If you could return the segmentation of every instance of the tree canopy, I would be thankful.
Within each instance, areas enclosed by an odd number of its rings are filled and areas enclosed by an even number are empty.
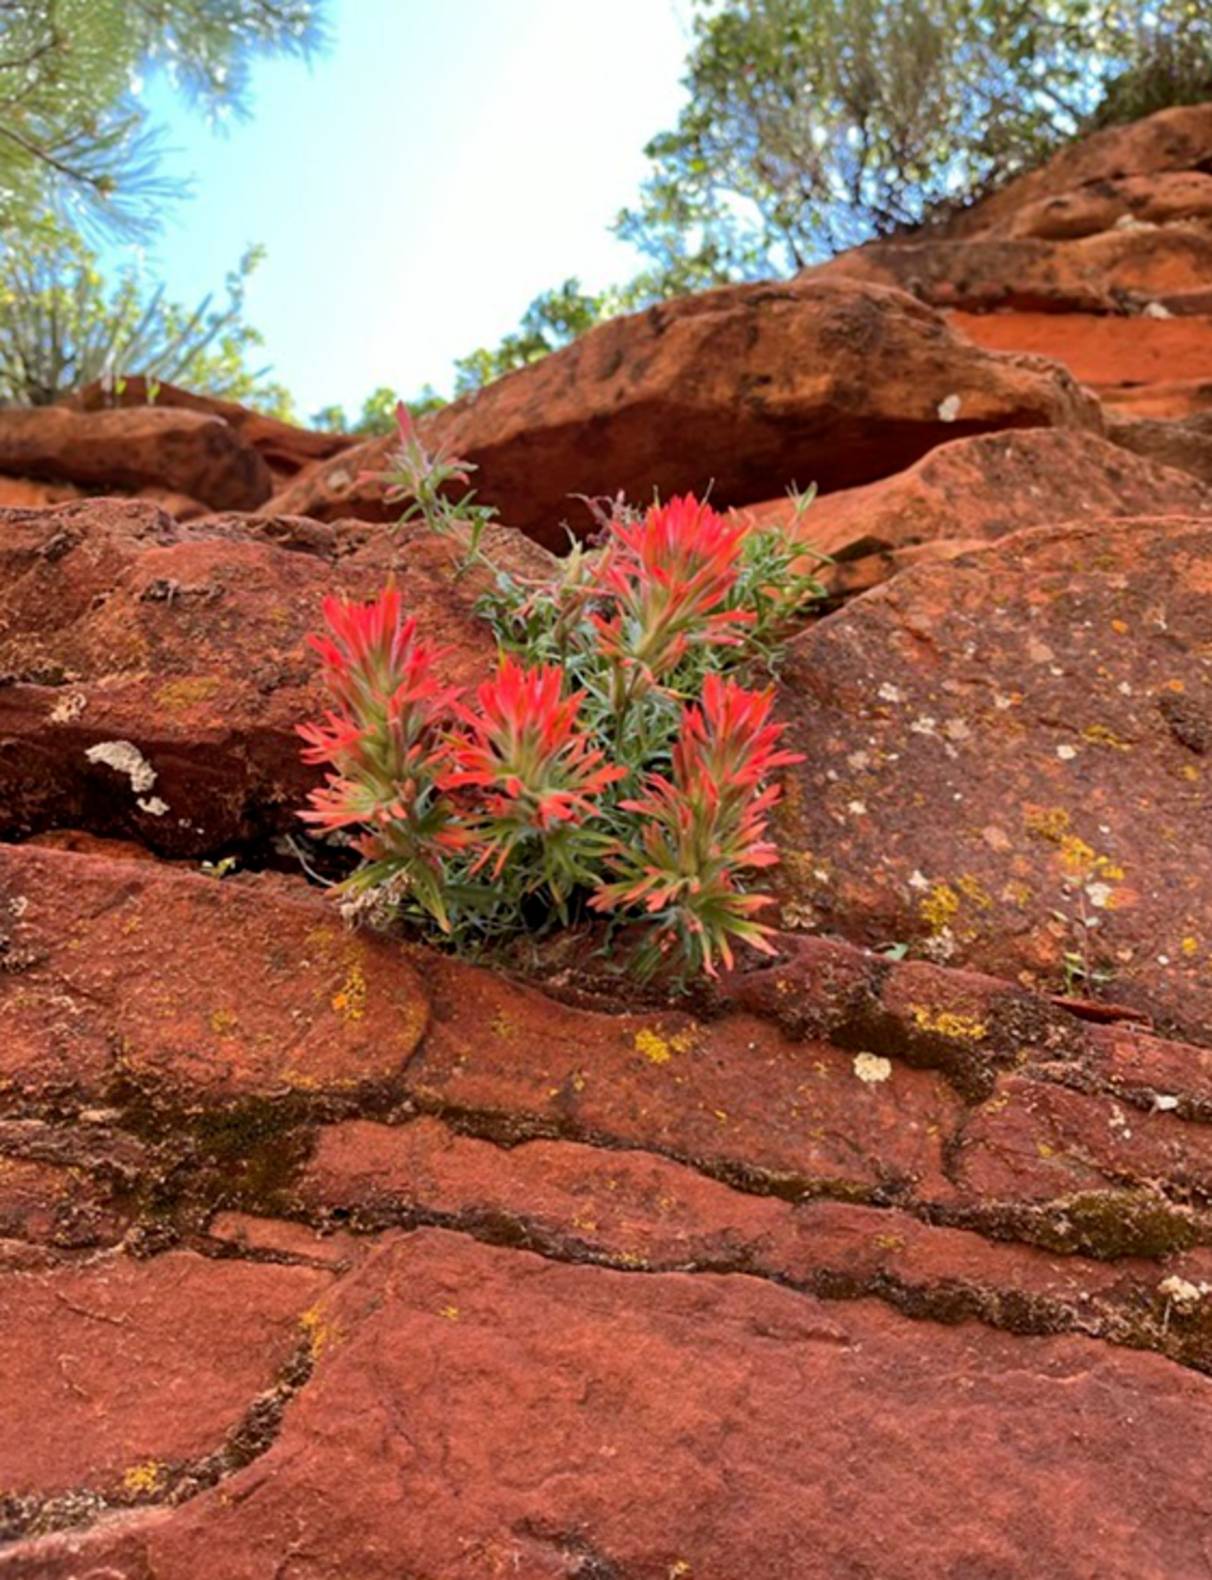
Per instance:
[[[683,289],[688,276],[703,282],[784,275],[845,247],[910,227],[971,201],[1094,126],[1212,95],[1212,10],[1201,0],[799,0],[700,0],[685,83],[689,96],[674,128],[656,135],[645,150],[651,167],[637,206],[620,214],[615,230],[647,255],[657,289]]]
[[[133,235],[146,234],[180,184],[162,172],[162,144],[137,91],[141,74],[160,67],[209,115],[240,113],[245,109],[249,67],[256,53],[267,50],[306,53],[319,41],[318,0],[0,0],[0,237],[50,207],[75,223]]]
[[[27,237],[10,241],[0,256],[0,404],[50,405],[96,379],[120,380],[124,373],[138,372],[151,380],[181,384],[197,391],[246,402],[283,417],[290,415],[290,397],[282,387],[267,380],[268,369],[250,370],[247,356],[262,344],[259,333],[242,321],[245,284],[262,257],[259,249],[250,249],[226,279],[226,303],[218,306],[209,295],[192,310],[166,300],[163,286],[148,290],[132,267],[110,287],[103,280],[95,253],[76,235],[52,226],[46,231],[34,227]]]
[[[88,234],[142,238],[155,228],[166,202],[183,189],[162,167],[159,137],[137,92],[141,73],[163,68],[204,113],[217,117],[245,112],[249,65],[261,50],[305,54],[319,41],[319,0],[0,0],[0,403],[45,404],[92,380],[137,372],[287,414],[290,396],[246,362],[262,337],[243,321],[244,287],[261,254],[251,248],[226,279],[226,304],[217,307],[209,295],[193,310],[166,300],[163,288],[150,288],[133,267],[107,287]]]

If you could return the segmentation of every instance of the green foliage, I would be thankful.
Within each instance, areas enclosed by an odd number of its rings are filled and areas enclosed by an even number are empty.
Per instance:
[[[1212,99],[1212,19],[1203,0],[1188,0],[1188,4],[1166,8],[1170,23],[1146,34],[1134,52],[1134,60],[1105,84],[1103,96],[1091,119],[1098,126],[1129,122],[1176,104],[1199,103]],[[1134,8],[1122,7],[1125,13]]]
[[[312,427],[337,433],[354,433],[374,436],[387,434],[394,431],[397,422],[396,413],[400,398],[390,386],[379,386],[364,400],[358,419],[352,425],[343,406],[335,404],[322,408],[311,416]],[[418,395],[403,403],[414,417],[426,416],[446,404],[446,399],[427,383]]]
[[[245,357],[262,343],[258,333],[242,321],[245,287],[263,254],[251,248],[226,280],[227,301],[219,307],[209,295],[192,310],[165,300],[163,286],[147,293],[133,269],[108,288],[99,272],[97,256],[76,236],[43,221],[23,240],[10,240],[0,252],[0,404],[41,405],[53,403],[94,380],[136,374],[253,405],[277,415],[289,416],[290,399],[281,387],[266,381],[266,370],[249,371]]]
[[[317,0],[4,0],[0,5],[0,235],[23,226],[50,205],[62,217],[120,233],[141,234],[152,228],[162,203],[182,188],[160,173],[161,144],[136,93],[139,74],[160,67],[207,111],[218,117],[244,111],[250,61],[261,50],[306,54],[318,42]]]
[[[481,347],[456,361],[455,394],[461,396],[479,388],[506,373],[534,362],[569,343],[604,318],[623,309],[622,293],[615,291],[593,294],[582,290],[580,281],[574,277],[535,298],[523,314],[518,330],[506,336],[495,349]]]
[[[669,295],[696,284],[787,274],[832,251],[909,226],[969,200],[1049,155],[1060,143],[1098,124],[1206,96],[1212,83],[1212,12],[1199,0],[1044,0],[1029,6],[1018,0],[700,0],[686,78],[689,97],[675,127],[655,137],[646,150],[652,166],[638,206],[621,214],[616,232],[646,253],[653,283]]]

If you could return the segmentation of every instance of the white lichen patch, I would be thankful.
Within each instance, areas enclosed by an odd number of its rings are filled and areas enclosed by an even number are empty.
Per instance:
[[[122,740],[100,742],[87,749],[85,755],[90,762],[103,764],[128,777],[134,794],[139,797],[151,790],[156,781],[157,774],[139,750],[131,742]]]
[[[157,796],[147,798],[140,797],[136,803],[140,809],[150,815],[159,817],[165,815],[169,810],[167,803]]]
[[[1159,1283],[1158,1290],[1181,1314],[1189,1314],[1198,1308],[1203,1298],[1209,1291],[1209,1286],[1205,1283],[1195,1284],[1177,1275],[1170,1275]]]
[[[886,1058],[866,1052],[860,1052],[854,1056],[853,1063],[854,1074],[865,1084],[880,1084],[890,1079],[892,1072],[891,1062]]]
[[[951,394],[939,402],[937,409],[939,420],[945,423],[954,422],[959,416],[962,403],[959,394]]]
[[[67,724],[78,718],[86,707],[87,699],[83,692],[68,692],[56,702],[48,717],[48,722],[55,724]]]

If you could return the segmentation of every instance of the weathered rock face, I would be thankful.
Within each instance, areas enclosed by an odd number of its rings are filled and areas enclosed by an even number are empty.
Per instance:
[[[206,413],[147,406],[127,409],[79,413],[58,407],[0,410],[0,471],[27,477],[120,488],[162,487],[201,501],[216,509],[251,509],[262,503],[273,489],[269,469],[254,449],[241,443],[226,421]]]
[[[304,429],[218,397],[198,395],[172,385],[157,382],[152,390],[143,376],[128,376],[120,392],[105,388],[98,382],[85,387],[67,405],[84,411],[147,406],[149,402],[158,408],[182,408],[216,416],[232,428],[242,443],[256,450],[269,467],[276,486],[281,486],[308,464],[332,457],[356,441],[349,435]]]
[[[1185,420],[1153,420],[1111,415],[1108,422],[1108,438],[1114,443],[1170,468],[1179,468],[1206,483],[1212,484],[1212,413],[1198,413]]]
[[[957,312],[949,319],[957,331],[989,350],[1056,357],[1084,384],[1094,389],[1110,409],[1124,416],[1182,419],[1212,407],[1212,318],[1186,316],[1167,319],[1027,312],[974,314]]]
[[[1212,491],[1185,471],[1149,463],[1094,435],[1042,429],[961,439],[938,447],[907,471],[865,487],[837,492],[814,501],[799,527],[806,544],[840,562],[823,570],[822,579],[831,592],[852,592],[878,583],[913,561],[913,551],[926,547],[947,558],[1024,528],[1092,516],[1212,513]],[[756,521],[792,521],[793,506],[787,499],[767,503],[748,513]]]
[[[1212,104],[1170,108],[1134,123],[1107,128],[1065,148],[1039,169],[1025,174],[971,208],[955,216],[943,228],[947,235],[1010,234],[1046,235],[1050,216],[1061,225],[1076,208],[1113,224],[1125,215],[1155,220],[1203,215],[1206,187],[1198,179],[1212,153]],[[1143,191],[1157,194],[1145,202],[1156,202],[1161,212],[1142,212],[1133,205]],[[1166,214],[1167,194],[1177,191],[1180,195],[1169,199],[1180,212]],[[1106,222],[1090,228],[1110,227]]]
[[[1199,1467],[1209,1444],[1198,1422],[1209,1384],[1148,1357],[1128,1357],[1116,1368],[1083,1338],[1012,1340],[944,1328],[919,1347],[896,1317],[863,1302],[840,1310],[751,1279],[671,1274],[643,1279],[600,1269],[553,1266],[525,1253],[488,1249],[432,1231],[387,1242],[371,1264],[318,1309],[345,1336],[319,1359],[313,1380],[266,1459],[185,1509],[136,1515],[84,1543],[52,1542],[10,1573],[67,1576],[82,1561],[133,1573],[191,1574],[210,1564],[234,1579],[262,1575],[292,1547],[324,1555],[322,1572],[360,1575],[518,1573],[535,1576],[699,1574],[773,1579],[875,1572],[900,1580],[944,1563],[1014,1574],[1026,1560],[1063,1576],[1092,1575],[1091,1531],[1122,1557],[1121,1574],[1161,1576],[1201,1562]],[[1053,1471],[1070,1496],[1040,1495],[1036,1444],[1077,1436],[1082,1454]],[[1121,1410],[1126,1388],[1149,1423],[1123,1455]],[[359,1465],[358,1488],[332,1485],[333,1464]],[[961,1381],[977,1364],[983,1377],[978,1399]],[[584,1429],[585,1398],[597,1395],[591,1430]],[[984,1489],[997,1486],[995,1521]]]
[[[980,312],[1008,308],[1024,311],[1114,313],[1206,289],[1212,280],[1212,223],[1207,230],[1178,225],[1115,229],[1069,241],[1047,241],[1040,238],[980,236],[967,240],[931,240],[870,243],[805,272],[804,278],[851,278],[899,288],[932,305]],[[1212,190],[1212,175],[1203,178]]]
[[[1031,237],[1053,240],[1070,240],[1122,227],[1169,225],[1179,221],[1206,226],[1212,222],[1212,175],[1199,168],[1096,178],[1054,194],[1023,203],[1003,219],[980,226],[987,231],[1003,230],[1008,236]],[[1212,141],[1202,150],[1202,138],[1192,149],[1197,160],[1203,162],[1212,150]]]
[[[0,1573],[28,1580],[92,1574],[261,1577],[293,1550],[318,1577],[502,1573],[648,1575],[918,1574],[980,1560],[1007,1574],[1102,1575],[1111,1541],[1123,1574],[1161,1579],[1190,1570],[1206,1539],[1198,1476],[1212,1355],[1204,1292],[1212,1272],[1212,1153],[1204,1136],[1212,1055],[1119,1025],[1094,1025],[1007,983],[922,962],[895,964],[836,941],[791,938],[778,965],[733,981],[710,1016],[576,1010],[487,972],[342,929],[323,900],[294,880],[208,878],[98,855],[13,847],[0,855],[6,1038],[0,1100],[0,1223],[23,1238],[0,1244],[0,1352],[18,1413],[0,1503]],[[36,1231],[39,1211],[78,1211],[76,1239],[31,1235],[3,1205],[19,1192]],[[83,1264],[62,1258],[68,1243],[95,1253]]]
[[[0,508],[44,508],[80,497],[81,491],[69,483],[51,483],[18,477],[0,476]]]
[[[605,323],[575,344],[436,414],[427,425],[428,438],[476,464],[479,497],[501,509],[504,519],[553,549],[565,546],[560,520],[591,526],[570,496],[624,493],[635,500],[709,486],[719,504],[736,505],[769,498],[793,481],[829,490],[866,482],[909,464],[943,438],[1006,428],[1053,426],[1099,430],[1099,408],[1060,371],[1040,361],[983,356],[952,336],[937,315],[895,291],[833,280],[726,288]],[[364,476],[383,464],[391,441],[376,440],[304,475],[272,501],[272,510],[329,519],[349,515],[381,519],[382,487]]]
[[[305,639],[320,623],[320,601],[331,591],[372,598],[393,568],[407,586],[410,607],[445,648],[449,677],[463,683],[480,677],[494,650],[489,629],[471,613],[484,575],[455,578],[456,548],[415,533],[397,537],[364,528],[250,516],[211,517],[184,527],[149,505],[98,500],[42,511],[0,513],[0,717],[0,830],[11,836],[59,824],[135,836],[167,854],[202,855],[290,830],[314,774],[300,765],[295,725],[322,710],[317,665]],[[543,554],[519,536],[502,531],[493,537],[506,561],[532,568]]]
[[[859,281],[901,288],[923,301],[947,310],[950,327],[987,350],[1043,356],[1056,360],[1100,396],[1112,415],[1139,420],[1179,420],[1208,409],[1212,395],[1212,105],[1174,108],[1129,126],[1110,128],[1064,150],[1047,165],[1008,184],[972,208],[907,237],[870,243],[804,272],[800,279]]]
[[[1086,521],[1025,532],[942,567],[915,567],[799,638],[785,675],[785,710],[807,762],[799,771],[783,822],[788,889],[818,925],[873,945],[911,940],[920,948],[1012,978],[1060,984],[1065,972],[1202,1039],[1212,1038],[1212,994],[1206,753],[1212,744],[1206,613],[1212,545],[1207,521]]]

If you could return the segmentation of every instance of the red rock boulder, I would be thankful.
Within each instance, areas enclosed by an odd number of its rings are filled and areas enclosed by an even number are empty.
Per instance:
[[[1012,308],[1020,311],[1116,313],[1157,300],[1205,290],[1212,284],[1212,231],[1174,225],[1165,227],[1133,226],[1060,243],[1036,238],[994,237],[871,243],[807,271],[801,278],[848,278],[897,287],[932,305],[975,312]]]
[[[262,503],[272,491],[271,474],[258,452],[242,442],[223,419],[201,412],[154,407],[79,413],[59,407],[0,410],[0,471],[41,479],[117,489],[165,488],[201,501],[215,509],[251,509]]]
[[[1185,471],[1207,484],[1212,484],[1212,412],[1196,413],[1186,420],[1140,419],[1109,414],[1106,437],[1112,442],[1166,467]]]
[[[1202,174],[1212,153],[1212,103],[1169,108],[1132,123],[1108,127],[1063,148],[1048,163],[1017,178],[941,226],[942,233],[954,236],[1005,233],[1030,234],[1044,234],[1038,227],[1049,206],[1060,201],[1060,212],[1109,197],[1113,204],[1126,179],[1146,177],[1161,203],[1165,187],[1159,179],[1180,173],[1188,182],[1192,173]]]
[[[1073,313],[1010,312],[982,314],[959,312],[949,315],[953,329],[987,350],[1050,357],[1063,364],[1078,381],[1094,390],[1113,412],[1142,418],[1181,419],[1212,407],[1212,317],[1112,317]]]
[[[772,497],[793,481],[827,491],[870,481],[911,464],[941,439],[1005,428],[1053,426],[1099,431],[1099,407],[1058,368],[1035,359],[988,357],[949,333],[941,317],[898,292],[845,281],[798,281],[785,284],[728,287],[609,321],[566,348],[437,413],[425,426],[430,440],[476,463],[479,498],[499,508],[505,520],[553,549],[565,546],[561,520],[592,524],[571,496],[625,493],[634,500],[712,485],[717,504],[738,505]],[[328,519],[349,515],[383,518],[382,487],[365,476],[383,464],[392,441],[376,439],[304,474],[272,502],[273,510]]]
[[[1036,237],[1051,240],[1069,240],[1131,225],[1169,225],[1179,222],[1200,226],[1212,225],[1212,175],[1203,169],[1160,171],[1150,175],[1108,176],[1023,204],[997,228],[1009,236]]]
[[[446,648],[449,677],[467,683],[479,677],[495,651],[489,627],[472,614],[484,573],[457,578],[458,547],[425,533],[389,534],[280,518],[218,517],[182,526],[148,505],[110,500],[0,515],[0,747],[0,826],[9,836],[61,825],[138,838],[162,854],[212,854],[231,844],[259,843],[299,826],[295,816],[316,771],[302,768],[295,726],[323,708],[317,661],[307,643],[326,593],[372,598],[394,569],[420,622]],[[518,535],[501,530],[494,545],[508,562],[533,570],[545,557]]]
[[[1212,531],[1207,520],[1089,521],[1026,531],[943,566],[916,566],[797,638],[784,673],[783,707],[806,763],[796,771],[781,815],[788,916],[871,945],[899,944],[1005,976],[1109,998],[1212,1041],[1212,866],[1206,757],[1212,746],[1212,692],[1207,671],[1206,607],[1212,580]]]
[[[822,580],[831,592],[862,590],[922,558],[921,549],[935,550],[945,558],[1022,529],[1068,519],[1172,513],[1179,515],[1212,513],[1212,490],[1186,472],[1126,454],[1117,446],[1090,434],[1041,429],[979,436],[943,444],[906,471],[861,488],[841,491],[816,499],[797,525],[804,542],[838,562],[821,570]],[[737,513],[759,522],[792,521],[793,505],[786,499]]]
[[[278,488],[309,464],[330,458],[356,442],[356,436],[306,429],[219,397],[197,394],[167,383],[156,382],[153,388],[143,376],[129,375],[124,379],[121,390],[107,389],[98,381],[85,387],[65,404],[82,411],[97,411],[118,408],[180,408],[217,416],[237,434],[241,442],[256,450],[267,463]]]

